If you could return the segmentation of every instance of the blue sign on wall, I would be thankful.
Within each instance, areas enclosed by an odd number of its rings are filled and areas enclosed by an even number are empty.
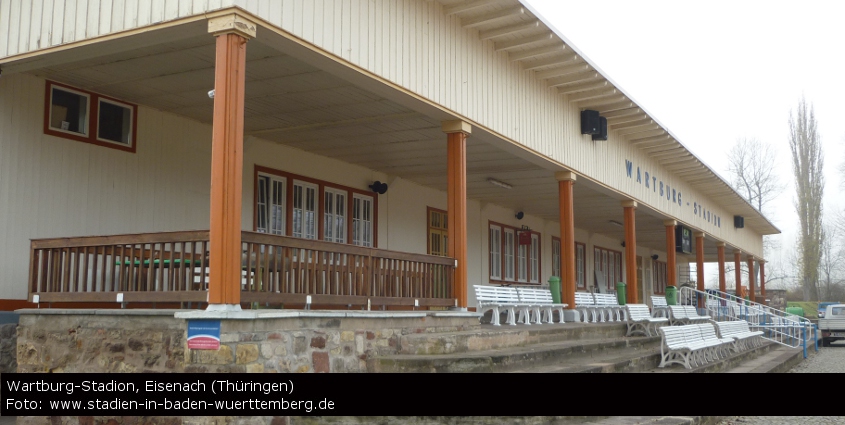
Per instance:
[[[217,350],[220,346],[220,342],[221,324],[220,320],[189,320],[187,326],[187,340],[189,349],[212,350]]]

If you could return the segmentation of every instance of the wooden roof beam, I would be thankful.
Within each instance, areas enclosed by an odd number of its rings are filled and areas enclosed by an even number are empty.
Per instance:
[[[617,130],[617,135],[622,136],[626,136],[632,134],[636,134],[647,131],[659,129],[660,125],[652,121],[652,122],[645,124],[624,128]]]
[[[638,133],[625,134],[630,135],[631,139],[636,139],[662,135],[667,132],[661,128],[657,129],[637,132]]]
[[[673,147],[665,149],[653,151],[649,152],[649,157],[653,159],[658,159],[672,156],[676,156],[680,153],[686,152],[683,148],[679,146],[673,146]]]
[[[569,95],[569,102],[576,102],[594,99],[609,97],[617,94],[617,90],[611,86],[599,89],[596,89]]]
[[[590,71],[594,71],[589,64],[581,62],[572,64],[557,68],[536,72],[535,75],[538,79],[544,80],[566,76],[573,74],[582,73]]]
[[[513,62],[513,61],[517,61],[550,54],[555,54],[563,52],[567,49],[565,44],[557,44],[550,46],[546,46],[533,49],[509,53],[509,60]]]
[[[539,28],[540,23],[539,20],[535,20],[526,23],[522,23],[505,27],[488,30],[479,32],[479,38],[482,40],[486,40],[499,37]]]
[[[610,84],[605,80],[601,80],[597,81],[593,80],[587,80],[576,84],[572,84],[562,87],[558,87],[558,94],[568,94],[605,88]]]
[[[612,124],[612,126],[609,122],[609,129],[613,130],[632,127],[636,127],[642,125],[647,125],[655,123],[652,119],[648,118],[643,119],[638,117],[634,116],[631,121],[624,121]],[[607,120],[610,121],[610,119]]]
[[[603,116],[608,113],[620,110],[629,109],[635,106],[633,102],[623,97],[623,100],[619,101],[620,102],[599,105],[598,109],[601,115]]]
[[[635,146],[647,144],[651,144],[654,142],[658,142],[665,143],[671,141],[671,136],[667,134],[661,135],[636,139],[636,138],[629,139],[630,143]]]
[[[559,87],[571,84],[584,83],[584,82],[602,80],[601,75],[593,71],[589,71],[585,72],[580,72],[567,75],[546,80],[549,87]]]
[[[650,156],[653,154],[667,152],[676,150],[681,149],[679,146],[674,143],[667,143],[647,147],[641,149],[642,151]]]
[[[609,97],[595,98],[578,101],[577,104],[578,108],[595,108],[601,110],[600,106],[624,108],[627,98],[623,95],[619,94]],[[632,104],[632,102],[628,101],[627,102],[628,103]]]
[[[573,64],[579,62],[581,59],[579,55],[574,54],[568,55],[555,57],[547,59],[535,61],[529,63],[523,62],[523,69],[528,70],[535,70],[540,68],[544,68],[550,66],[554,66],[564,64]]]
[[[461,3],[446,7],[444,9],[445,14],[449,16],[476,9],[489,5],[491,3],[487,0],[477,0],[477,1]]]
[[[525,9],[521,7],[514,8],[498,10],[484,15],[467,19],[462,19],[462,28],[472,28],[516,16],[525,15]]]
[[[511,40],[494,43],[494,48],[496,52],[521,47],[540,42],[548,41],[553,39],[553,34],[549,32],[533,36],[516,38]]]
[[[692,162],[696,162],[697,160],[695,157],[688,153],[685,154],[676,158],[669,157],[659,161],[660,164],[662,165],[679,164]]]

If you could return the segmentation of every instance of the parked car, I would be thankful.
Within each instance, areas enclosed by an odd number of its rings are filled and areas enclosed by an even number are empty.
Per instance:
[[[830,305],[839,304],[841,303],[837,302],[820,302],[818,305],[818,318],[824,318],[825,316],[826,307]]]

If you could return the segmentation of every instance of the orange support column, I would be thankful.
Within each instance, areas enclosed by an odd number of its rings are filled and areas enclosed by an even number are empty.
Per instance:
[[[575,309],[576,271],[576,264],[574,230],[574,203],[573,188],[576,178],[574,173],[567,171],[563,172],[557,172],[555,176],[559,183],[559,205],[560,227],[561,251],[561,302],[567,304],[569,309]]]
[[[703,292],[705,290],[704,279],[704,240],[705,236],[704,232],[696,232],[694,233],[696,248],[696,272],[697,278],[696,289]],[[700,293],[698,296],[698,302],[697,307],[702,308],[703,306],[703,300]]]
[[[466,185],[466,140],[471,132],[471,126],[465,122],[458,120],[456,121],[446,121],[442,123],[442,129],[447,135],[447,215],[448,219],[447,242],[448,254],[456,259],[457,265],[455,270],[454,289],[454,296],[457,300],[458,307],[466,308],[468,295],[467,268],[468,257],[467,252],[467,218]]]
[[[747,258],[747,264],[749,271],[748,270],[749,281],[748,285],[749,293],[749,298],[751,302],[756,302],[756,287],[754,269],[754,258],[751,254]]]
[[[764,259],[759,261],[760,271],[760,288],[761,296],[763,299],[763,304],[767,304],[765,300],[766,300],[765,285],[765,276],[764,267],[765,263]]]
[[[667,262],[667,286],[677,287],[676,254],[675,226],[677,225],[677,220],[665,220],[663,223],[666,229],[666,240]]]
[[[734,253],[735,270],[736,290],[736,296],[742,298],[741,272],[741,256],[742,250],[735,250]]]
[[[209,264],[209,309],[240,309],[242,187],[243,153],[243,135],[246,41],[255,37],[256,25],[236,14],[232,14],[209,20],[208,31],[216,37],[216,51],[212,147]]]
[[[717,251],[719,275],[719,291],[722,293],[726,293],[726,287],[725,264],[725,242],[717,242]]]
[[[635,217],[635,212],[637,205],[636,201],[623,201],[622,204],[624,211],[625,252],[626,265],[627,303],[632,304],[639,304],[638,294],[636,256],[636,240]]]

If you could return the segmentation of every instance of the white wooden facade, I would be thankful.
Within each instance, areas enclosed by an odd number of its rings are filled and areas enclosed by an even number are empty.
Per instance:
[[[42,129],[45,80],[31,61],[56,55],[69,47],[153,32],[163,24],[205,20],[203,14],[235,6],[251,14],[264,31],[275,32],[373,81],[372,85],[388,85],[398,98],[407,97],[470,123],[494,146],[548,173],[570,169],[579,175],[578,185],[587,184],[613,199],[633,199],[656,216],[674,219],[757,258],[762,258],[762,235],[778,232],[764,217],[752,211],[715,175],[691,182],[660,159],[612,130],[606,142],[595,142],[579,132],[582,104],[561,93],[511,55],[519,51],[505,48],[508,38],[483,40],[478,27],[465,23],[474,17],[455,12],[456,1],[396,0],[124,0],[0,0],[0,133],[0,291],[5,299],[25,299],[29,239],[36,238],[195,229],[208,228],[211,127],[190,117],[182,117],[139,102],[138,121],[139,152],[131,154],[45,135]],[[391,190],[379,199],[378,248],[426,253],[426,207],[446,209],[446,192],[395,174],[290,147],[260,133],[246,138],[244,172],[244,229],[252,229],[253,166],[258,165],[363,189],[374,180],[389,181]],[[542,281],[551,274],[551,236],[559,236],[555,197],[545,200],[545,208],[516,221],[515,208],[481,197],[469,201],[469,282],[489,282],[488,221],[514,226],[527,225],[542,234]],[[577,229],[576,242],[587,243],[587,269],[590,276],[593,245],[620,249],[618,239],[586,223]],[[478,15],[524,6],[515,0],[492,0]],[[644,259],[655,253],[665,260],[665,249],[648,243],[636,251]],[[740,230],[733,227],[733,215],[745,215],[752,225]],[[663,186],[682,194],[681,200],[658,194]],[[511,19],[529,22],[536,19],[529,11]],[[579,209],[576,195],[576,214],[589,215],[589,209]],[[626,161],[631,162],[631,177],[626,171]],[[646,187],[646,171],[653,180]]]

